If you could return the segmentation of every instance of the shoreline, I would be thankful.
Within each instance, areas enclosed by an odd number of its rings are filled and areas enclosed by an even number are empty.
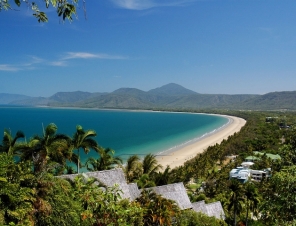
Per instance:
[[[165,167],[169,165],[171,169],[183,165],[187,161],[193,158],[198,154],[203,153],[208,147],[216,144],[220,144],[224,139],[228,139],[228,137],[239,131],[246,124],[246,120],[234,116],[221,115],[221,116],[228,118],[229,122],[220,128],[213,132],[205,135],[187,144],[181,145],[171,150],[165,152],[166,155],[163,155],[164,153],[157,155],[156,156],[158,163]]]
[[[217,143],[220,144],[223,139],[228,139],[229,136],[239,131],[244,126],[246,122],[244,119],[232,116],[207,113],[203,113],[176,111],[158,111],[154,110],[122,109],[111,109],[89,108],[81,108],[61,107],[39,106],[32,106],[28,107],[20,106],[16,106],[22,108],[44,108],[66,110],[85,110],[114,111],[118,111],[141,112],[149,112],[160,113],[162,112],[178,114],[201,114],[217,116],[223,117],[228,119],[228,122],[220,127],[193,139],[177,145],[166,150],[160,150],[156,153],[155,153],[158,163],[165,167],[168,165],[172,168],[183,165],[187,161],[195,157],[197,154],[202,153],[209,147]],[[5,106],[5,108],[11,108],[11,106]]]

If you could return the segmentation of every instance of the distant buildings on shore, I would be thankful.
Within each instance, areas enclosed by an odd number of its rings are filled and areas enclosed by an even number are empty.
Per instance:
[[[263,170],[257,170],[251,169],[252,166],[264,156],[274,161],[280,160],[282,158],[278,155],[276,154],[265,153],[254,151],[253,153],[254,155],[246,157],[244,162],[241,165],[230,171],[229,176],[230,179],[236,179],[243,183],[247,182],[249,180],[256,181],[258,182],[263,180],[263,179],[271,177],[271,168],[261,169]]]
[[[232,179],[236,179],[243,183],[244,183],[251,179],[251,180],[256,181],[260,181],[265,178],[267,178],[271,176],[271,170],[270,168],[261,170],[252,170],[250,167],[255,163],[251,162],[243,162],[240,166],[236,168],[231,170],[229,174],[229,178]]]

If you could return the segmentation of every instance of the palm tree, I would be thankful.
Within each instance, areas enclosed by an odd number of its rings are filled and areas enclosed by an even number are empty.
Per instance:
[[[126,163],[125,169],[125,174],[128,182],[130,183],[138,179],[142,174],[142,164],[140,160],[139,156],[135,155],[133,155],[129,157]]]
[[[157,186],[159,186],[166,185],[170,183],[170,177],[171,169],[169,165],[167,165],[167,166],[163,172],[158,172],[155,177],[155,182]]]
[[[166,199],[149,189],[143,189],[140,196],[136,200],[141,206],[141,207],[145,209],[143,218],[144,224],[145,225],[172,225],[172,219],[178,214],[180,210],[174,201]]]
[[[66,159],[70,160],[72,156],[71,145],[71,139],[67,136],[63,134],[56,134],[57,126],[53,123],[51,123],[45,128],[43,136],[36,135],[31,139],[25,149],[23,149],[21,158],[26,160],[27,159],[32,159],[34,164],[34,168],[35,172],[39,172],[46,166],[48,161],[58,163],[64,166],[66,165]]]
[[[17,131],[15,137],[12,136],[10,131],[6,129],[5,128],[3,138],[2,145],[0,145],[0,152],[5,152],[9,155],[13,155],[17,152],[24,148],[24,144],[17,143],[17,140],[25,137],[24,133],[21,131]]]
[[[246,221],[246,226],[248,225],[248,215],[249,209],[253,209],[256,208],[259,202],[257,190],[254,184],[249,182],[246,185],[244,194],[246,198],[246,204],[247,208],[246,217],[245,223]]]
[[[137,185],[140,189],[152,187],[155,187],[156,185],[152,179],[150,178],[148,174],[144,174],[136,181],[137,183]]]
[[[96,150],[98,148],[98,144],[97,143],[93,138],[97,135],[95,131],[94,130],[90,130],[84,131],[82,127],[83,126],[77,125],[76,127],[76,131],[73,137],[72,142],[74,150],[77,150],[78,154],[73,156],[77,163],[77,172],[79,175],[80,161],[80,149],[84,149],[83,150],[86,154],[92,149]]]
[[[151,154],[147,154],[144,159],[142,164],[143,170],[143,174],[148,174],[149,176],[154,174],[158,172],[159,170],[163,168],[162,165],[158,164],[157,160],[155,155]]]
[[[236,218],[237,214],[241,211],[242,207],[241,202],[242,204],[243,198],[243,188],[242,183],[235,179],[231,179],[228,185],[229,188],[231,192],[230,202],[228,206],[228,210],[230,210],[233,206],[233,215],[234,219],[233,225],[236,226]]]
[[[112,149],[108,148],[104,149],[100,148],[95,149],[97,150],[100,156],[98,159],[92,158],[92,157],[87,160],[86,163],[87,170],[92,171],[97,171],[108,170],[114,168],[115,165],[121,165],[122,163],[122,159],[118,157],[115,157],[113,156],[115,152]]]

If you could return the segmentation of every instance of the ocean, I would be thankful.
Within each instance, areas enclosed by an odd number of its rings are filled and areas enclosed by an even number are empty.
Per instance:
[[[34,134],[42,135],[44,127],[50,123],[55,123],[58,127],[57,133],[61,133],[66,134],[72,137],[76,130],[76,125],[81,125],[84,130],[92,129],[97,132],[96,140],[104,148],[108,147],[115,150],[115,155],[125,159],[134,154],[141,156],[151,153],[159,155],[164,155],[177,148],[209,134],[226,125],[230,121],[226,117],[204,114],[181,113],[163,112],[141,111],[109,110],[87,109],[51,108],[7,107],[0,107],[0,128],[3,132],[5,128],[10,130],[13,136],[19,130],[24,132],[28,141]],[[82,154],[81,158],[83,163],[88,157],[98,157],[96,153],[91,152],[87,155]]]

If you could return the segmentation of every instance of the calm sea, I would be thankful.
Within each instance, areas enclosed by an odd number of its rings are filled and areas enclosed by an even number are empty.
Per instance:
[[[71,136],[75,133],[76,125],[81,125],[85,130],[92,129],[98,133],[96,139],[101,146],[105,147],[109,147],[115,150],[115,155],[126,159],[129,155],[136,154],[141,156],[149,153],[160,154],[165,154],[172,150],[212,132],[228,123],[228,119],[224,117],[202,114],[178,113],[135,111],[109,110],[79,109],[45,108],[0,107],[0,129],[10,129],[13,135],[20,129],[24,132],[28,141],[31,136],[37,134],[42,135],[42,125],[46,126],[50,123],[55,123],[58,127],[58,133],[62,133]],[[91,152],[86,156],[82,156],[82,161],[91,156]]]

